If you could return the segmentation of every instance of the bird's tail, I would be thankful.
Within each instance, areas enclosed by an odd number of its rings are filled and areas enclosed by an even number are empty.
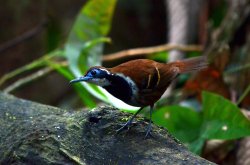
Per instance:
[[[206,56],[202,56],[200,57],[196,57],[183,60],[177,61],[170,63],[172,65],[179,68],[179,73],[187,73],[203,69],[207,68],[208,64]]]

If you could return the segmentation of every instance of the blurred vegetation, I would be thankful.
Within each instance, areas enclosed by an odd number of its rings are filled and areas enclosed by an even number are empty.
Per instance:
[[[239,29],[248,27],[249,31],[249,15],[239,26],[234,28],[234,32],[226,34],[235,36],[224,36],[226,43],[222,44],[232,50],[218,48],[211,54],[218,54],[213,60],[211,66],[212,70],[207,71],[209,76],[204,76],[205,72],[199,77],[192,77],[189,75],[185,75],[180,78],[177,83],[177,89],[173,91],[173,95],[170,98],[161,100],[157,105],[153,115],[153,120],[155,123],[165,127],[178,139],[187,145],[191,151],[201,154],[207,141],[212,139],[231,140],[246,137],[250,135],[250,122],[242,113],[242,108],[248,109],[250,106],[249,92],[250,88],[249,61],[249,40],[247,37],[242,42],[242,34],[238,34]],[[104,46],[109,47],[112,39],[107,37],[112,25],[112,19],[115,15],[114,12],[117,4],[117,0],[96,0],[94,1],[88,1],[79,12],[70,31],[66,41],[58,48],[59,42],[61,38],[55,26],[49,28],[47,45],[48,53],[31,63],[6,74],[0,80],[0,85],[4,84],[11,79],[25,73],[34,71],[34,75],[32,74],[15,82],[3,90],[10,93],[14,89],[19,87],[28,82],[41,76],[47,75],[51,71],[55,70],[69,80],[79,76],[83,75],[90,66],[101,65],[104,52]],[[96,98],[102,101],[133,113],[135,110],[129,110],[118,102],[101,88],[89,84],[84,83],[73,86],[76,92],[79,96],[86,107],[92,108],[97,106]],[[229,9],[227,3],[224,1],[216,6],[206,21],[212,25],[210,31],[215,31],[222,27]],[[163,62],[168,58],[168,51],[156,51],[153,53],[145,55],[151,59]],[[199,56],[203,53],[199,50],[187,51],[187,57]],[[230,92],[236,90],[238,95],[233,102]],[[182,91],[185,97],[179,97]],[[148,10],[146,5],[144,9]],[[125,31],[127,29],[118,29]],[[243,32],[247,33],[247,29]]]

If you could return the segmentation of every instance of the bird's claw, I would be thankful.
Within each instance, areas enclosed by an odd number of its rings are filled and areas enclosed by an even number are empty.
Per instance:
[[[145,137],[143,138],[147,139],[149,136],[153,137],[151,132],[152,128],[151,121],[148,125]]]
[[[122,124],[122,127],[116,130],[117,135],[118,134],[123,131],[125,130],[129,130],[132,124],[133,124],[132,121],[129,120],[129,121],[124,124]]]

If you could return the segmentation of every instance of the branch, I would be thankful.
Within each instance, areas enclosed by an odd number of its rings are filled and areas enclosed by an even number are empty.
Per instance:
[[[163,44],[165,45],[161,45],[152,47],[139,48],[124,50],[116,53],[108,54],[103,56],[103,61],[110,61],[126,57],[130,56],[131,58],[132,56],[135,57],[144,54],[150,55],[150,54],[159,52],[172,50],[174,49],[187,52],[192,51],[202,51],[203,49],[203,47],[199,45],[181,45],[167,44]]]
[[[45,68],[43,69],[42,69],[30,75],[20,79],[17,81],[15,81],[15,82],[4,89],[3,92],[8,93],[9,93],[22,86],[30,82],[42,77],[42,76],[46,75],[52,71],[54,69],[50,68]]]
[[[2,85],[8,80],[27,71],[41,67],[46,66],[48,61],[55,57],[59,54],[61,54],[61,51],[59,50],[57,50],[52,52],[48,54],[47,54],[36,60],[19,68],[16,69],[8,73],[7,73],[1,77],[0,78],[0,86]]]
[[[55,68],[47,67],[42,69],[41,69],[38,71],[30,75],[20,79],[16,81],[15,82],[4,89],[3,92],[8,93],[9,93],[32,81],[36,81],[35,80],[44,76],[55,70]],[[58,62],[58,65],[62,66],[66,66],[69,64],[65,61],[61,61],[63,62]]]
[[[0,86],[2,85],[8,80],[16,76],[29,70],[37,68],[43,66],[44,64],[45,66],[44,61],[43,59],[40,59],[36,60],[26,65],[16,69],[16,70],[10,72],[5,74],[5,75],[0,78]]]

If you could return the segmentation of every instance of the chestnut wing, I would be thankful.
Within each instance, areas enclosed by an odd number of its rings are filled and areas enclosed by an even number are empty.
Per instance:
[[[163,88],[169,85],[170,82],[178,75],[179,71],[178,67],[173,67],[167,64],[159,63],[151,60],[145,59],[140,59],[138,60],[133,60],[122,64],[110,69],[111,72],[114,73],[123,74],[123,75],[128,77],[135,82],[138,88],[138,89],[142,90],[159,88]]]
[[[143,59],[138,59],[140,60],[135,60],[127,62],[110,69],[111,73],[122,74],[130,78],[136,84],[138,89],[139,89],[137,98],[137,102],[142,105],[151,105],[153,104],[160,98],[174,78],[178,77],[179,70],[177,67],[173,67],[167,64],[164,64],[156,62],[151,60]]]
[[[122,64],[112,68],[109,70],[113,73],[123,74],[125,76],[130,78],[137,86],[140,90],[144,89],[150,86],[151,87],[152,87],[152,83],[150,84],[149,80],[153,79],[152,78],[156,79],[154,75],[155,71],[155,64],[157,63],[151,60],[144,59],[140,59],[138,60],[133,60]],[[153,83],[155,83],[154,81]]]

